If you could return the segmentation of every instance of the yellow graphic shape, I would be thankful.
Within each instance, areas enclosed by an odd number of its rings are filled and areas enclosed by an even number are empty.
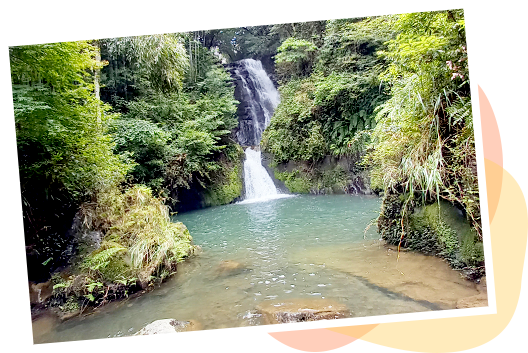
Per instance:
[[[488,207],[490,220],[490,224],[492,222],[499,203],[500,196],[502,188],[502,167],[496,163],[484,157],[484,163],[486,166],[486,185],[488,193]]]
[[[488,187],[493,187],[493,180],[502,179],[502,187],[499,203],[491,227],[491,237],[497,310],[497,314],[485,315],[381,324],[361,337],[365,341],[403,350],[423,352],[452,352],[464,350],[476,347],[485,343],[496,337],[510,322],[518,302],[520,291],[528,228],[528,219],[525,199],[519,186],[512,176],[500,166],[493,162],[485,160]],[[358,327],[329,328],[330,330],[355,337]]]

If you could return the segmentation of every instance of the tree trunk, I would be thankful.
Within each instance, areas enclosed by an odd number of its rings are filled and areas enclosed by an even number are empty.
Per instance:
[[[98,40],[95,40],[93,43],[96,49],[96,66],[94,72],[94,90],[95,98],[100,101],[100,76],[101,70],[100,66],[101,62],[101,58],[100,45]],[[101,125],[102,116],[101,108],[98,104],[97,109],[97,125]]]

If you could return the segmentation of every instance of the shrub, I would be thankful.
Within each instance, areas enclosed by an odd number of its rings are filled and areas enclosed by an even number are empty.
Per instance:
[[[145,186],[137,185],[122,193],[117,188],[98,193],[96,201],[82,205],[79,212],[81,221],[78,231],[80,234],[96,230],[102,232],[104,236],[99,248],[87,253],[81,253],[76,260],[76,264],[73,268],[73,275],[67,280],[57,280],[58,276],[54,276],[55,294],[67,298],[71,296],[84,296],[93,302],[107,300],[109,293],[117,298],[128,294],[128,290],[145,288],[156,280],[162,280],[174,272],[178,263],[191,254],[194,248],[191,244],[192,239],[187,229],[181,222],[175,223],[171,222],[168,209],[160,200],[152,196],[151,190]]]
[[[277,50],[277,54],[275,58],[277,72],[279,79],[286,80],[297,77],[305,77],[310,75],[314,63],[317,47],[312,42],[305,40],[292,37],[286,39]]]

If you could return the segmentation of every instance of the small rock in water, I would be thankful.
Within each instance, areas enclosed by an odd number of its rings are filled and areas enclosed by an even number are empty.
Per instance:
[[[241,318],[246,319],[250,319],[254,317],[259,317],[262,315],[257,313],[252,313],[251,311],[247,311],[245,315]]]
[[[349,317],[350,312],[345,305],[326,299],[297,299],[283,302],[278,307],[273,301],[269,301],[262,303],[257,306],[257,310],[262,314],[264,323],[269,324],[285,323],[311,321],[334,319]]]
[[[201,330],[201,325],[197,322],[193,320],[187,321],[178,321],[174,319],[164,319],[155,321],[149,324],[136,333],[135,335],[146,335],[159,334],[179,332]]]
[[[232,260],[227,260],[221,262],[218,268],[218,274],[223,275],[229,275],[236,274],[243,270],[244,266],[240,263],[236,261]]]

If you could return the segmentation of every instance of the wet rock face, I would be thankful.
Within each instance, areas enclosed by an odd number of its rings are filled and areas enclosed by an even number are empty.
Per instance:
[[[255,130],[255,125],[253,119],[254,115],[250,103],[254,98],[255,88],[252,81],[249,78],[249,74],[245,66],[239,62],[235,62],[228,65],[227,69],[234,80],[235,86],[235,99],[240,102],[237,109],[237,114],[239,123],[237,128],[234,130],[234,134],[238,143],[243,146],[257,145],[260,141],[257,141],[257,134]],[[244,89],[244,84],[248,86],[249,90]],[[262,111],[259,112],[262,114],[256,115],[263,117]],[[264,124],[264,121],[258,123]]]
[[[50,280],[46,282],[35,284],[36,283],[29,282],[30,297],[30,301],[31,305],[39,305],[43,304],[52,296],[53,286]]]
[[[325,299],[296,299],[281,303],[267,302],[259,304],[257,309],[261,315],[264,324],[273,324],[312,321],[336,319],[350,317],[351,313],[343,304],[333,301]]]
[[[149,324],[136,333],[135,335],[146,335],[161,334],[179,332],[199,330],[201,329],[201,325],[197,322],[193,320],[189,321],[178,321],[174,319],[164,319],[155,321]]]
[[[237,128],[233,131],[234,137],[241,146],[252,146],[259,145],[262,133],[269,121],[277,103],[270,96],[268,90],[276,91],[261,65],[255,61],[246,59],[226,65],[226,69],[234,80],[235,86],[235,98],[239,103],[237,113],[239,123]],[[262,71],[258,71],[259,75],[255,75],[255,65]],[[248,65],[252,67],[252,74],[248,69]],[[267,81],[264,84],[263,80]]]

